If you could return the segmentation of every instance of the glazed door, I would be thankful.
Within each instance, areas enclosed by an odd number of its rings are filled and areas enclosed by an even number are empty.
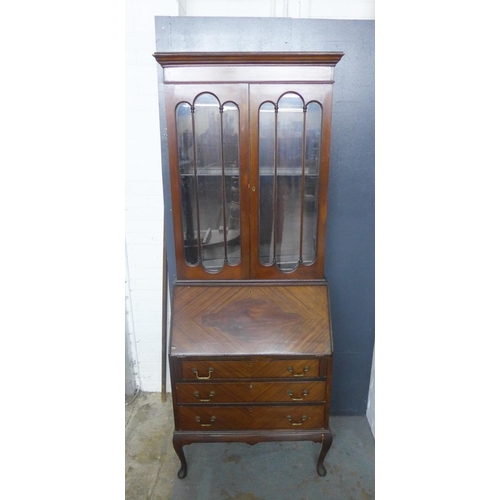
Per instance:
[[[167,127],[169,150],[177,270],[179,279],[249,279],[250,265],[248,206],[248,84],[212,84],[196,85],[166,85],[166,98],[170,110],[167,117]]]
[[[178,279],[323,279],[331,120],[331,84],[230,84],[171,84],[166,87],[170,111],[167,118],[176,256]]]
[[[254,84],[250,85],[250,167],[251,253],[251,276],[258,279],[310,279],[323,278],[327,192],[331,121],[331,85],[325,84]]]

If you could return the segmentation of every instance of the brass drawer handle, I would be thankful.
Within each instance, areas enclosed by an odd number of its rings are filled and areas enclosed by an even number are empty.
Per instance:
[[[199,376],[198,371],[195,367],[194,369],[193,367],[192,372],[196,375],[197,379],[204,380],[210,379],[211,375],[214,371],[214,370],[211,366],[208,370],[208,376]]]
[[[195,419],[200,425],[200,426],[204,427],[208,427],[212,425],[212,424],[216,419],[215,415],[210,418],[210,423],[202,423],[201,418],[198,416],[196,416]]]
[[[294,397],[293,395],[293,391],[291,390],[287,390],[287,395],[289,395],[293,401],[301,401],[308,395],[308,391],[306,388],[304,391],[303,389],[302,396],[304,397]]]
[[[292,418],[293,417],[289,415],[286,417],[289,422],[290,422],[292,426],[299,426],[303,425],[303,423],[307,420],[307,416],[305,415],[302,416],[301,421],[302,422],[293,422]]]
[[[291,366],[290,366],[286,369],[290,372],[291,372],[294,377],[304,377],[305,375],[309,370],[310,369],[309,366],[305,366],[303,370],[303,373],[294,373],[294,368]]]
[[[198,398],[200,402],[209,402],[215,395],[215,391],[210,391],[208,399],[204,399],[200,398],[200,394],[199,391],[194,391],[194,396]]]

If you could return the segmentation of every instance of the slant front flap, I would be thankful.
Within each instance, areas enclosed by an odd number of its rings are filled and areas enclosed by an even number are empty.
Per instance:
[[[222,355],[327,355],[331,353],[331,336],[327,287],[322,285],[274,286],[193,286],[181,285],[174,288],[171,354],[175,356]]]

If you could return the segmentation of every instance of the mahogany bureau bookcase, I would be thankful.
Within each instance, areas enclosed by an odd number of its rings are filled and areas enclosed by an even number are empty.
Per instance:
[[[326,214],[334,68],[344,53],[154,53],[163,70],[175,252],[176,278],[172,293],[169,358],[175,426],[173,445],[181,463],[178,478],[187,476],[187,462],[182,448],[190,443],[239,441],[254,444],[264,441],[309,440],[322,444],[316,467],[318,475],[325,476],[324,459],[332,443],[329,416],[333,347],[328,288],[324,275]]]

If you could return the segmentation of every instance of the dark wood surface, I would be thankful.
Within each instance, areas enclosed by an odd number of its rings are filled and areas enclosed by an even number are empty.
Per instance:
[[[201,262],[196,265],[188,265],[185,259],[182,220],[181,179],[179,168],[178,149],[175,116],[175,112],[171,111],[167,113],[167,129],[171,131],[168,135],[172,195],[173,217],[175,239],[177,278],[181,280],[227,280],[266,279],[294,280],[305,279],[322,279],[324,274],[325,237],[330,151],[332,92],[332,84],[309,84],[287,83],[261,84],[208,84],[165,85],[165,91],[169,110],[174,110],[179,103],[186,102],[192,105],[197,95],[206,92],[213,93],[222,102],[232,101],[238,106],[240,115],[239,128],[240,223],[241,263],[235,266],[226,264],[219,272],[213,273],[206,271]],[[318,225],[315,262],[307,265],[299,263],[298,268],[292,272],[283,272],[275,265],[262,265],[259,256],[259,159],[259,107],[264,102],[277,103],[280,97],[287,92],[299,93],[305,103],[320,102],[322,107],[322,133],[318,197]]]
[[[167,122],[170,168],[170,175],[172,204],[174,208],[172,213],[175,237],[175,249],[177,276],[180,280],[224,279],[239,280],[248,279],[250,275],[250,249],[249,231],[244,229],[249,226],[248,191],[248,141],[242,139],[248,135],[248,91],[246,85],[220,85],[165,85],[165,93],[168,104]],[[179,168],[178,149],[175,116],[175,108],[178,103],[183,102],[193,103],[197,95],[203,92],[212,92],[223,102],[232,101],[238,106],[240,115],[239,137],[240,187],[240,224],[242,229],[240,236],[242,259],[240,264],[233,266],[225,265],[219,273],[210,273],[206,271],[200,262],[197,266],[191,266],[186,263],[184,252],[184,244],[182,221],[181,179]]]
[[[217,53],[197,52],[156,52],[152,55],[162,67],[175,66],[194,66],[223,65],[259,65],[263,64],[274,65],[290,65],[295,66],[299,65],[312,66],[335,66],[343,56],[344,52],[262,52],[258,53],[252,52],[221,52]]]
[[[171,356],[221,356],[296,355],[329,355],[332,351],[329,309],[327,286],[264,286],[215,286],[211,287],[181,286],[174,287],[171,341]]]
[[[322,279],[324,275],[325,240],[328,186],[328,178],[330,151],[331,118],[332,98],[332,86],[328,84],[318,84],[314,85],[306,84],[262,84],[264,85],[250,85],[250,184],[252,188],[250,195],[250,242],[259,243],[259,116],[259,109],[262,102],[271,102],[276,103],[282,95],[288,92],[296,92],[304,99],[305,103],[318,102],[322,104],[322,134],[318,194],[318,222],[316,260],[310,265],[299,264],[296,270],[286,273],[281,271],[276,265],[266,266],[261,264],[259,256],[259,244],[251,245],[251,277],[258,279],[279,279],[283,280],[314,279]]]
[[[179,406],[180,425],[178,430],[216,430],[277,429],[289,430],[302,429],[316,429],[324,427],[323,410],[323,405],[310,405],[306,406],[296,405],[281,406],[253,406],[221,407]]]
[[[326,381],[315,381],[299,382],[295,381],[277,382],[261,382],[253,380],[249,382],[216,382],[194,383],[178,383],[175,388],[178,404],[208,404],[262,402],[286,402],[290,403],[299,400],[306,402],[325,402]]]
[[[327,474],[323,462],[332,442],[332,435],[328,425],[332,366],[332,346],[327,283],[287,285],[270,282],[266,285],[218,284],[192,286],[187,282],[174,287],[170,358],[175,424],[173,444],[181,462],[178,478],[184,478],[187,473],[187,461],[182,447],[193,442],[242,441],[252,444],[267,440],[310,440],[322,442],[322,446],[317,463],[317,471],[320,476]]]
[[[155,58],[164,70],[173,215],[178,283],[173,290],[170,344],[169,352],[175,424],[173,444],[181,462],[180,478],[185,477],[188,469],[182,446],[195,442],[242,441],[252,444],[267,440],[297,440],[308,439],[323,443],[317,464],[318,475],[326,474],[323,460],[333,440],[328,425],[333,348],[327,284],[323,279],[325,244],[326,203],[330,144],[333,68],[342,57],[342,53],[288,53],[155,53]],[[317,259],[307,266],[300,262],[294,272],[283,272],[274,264],[264,267],[259,260],[259,168],[258,109],[263,102],[277,103],[282,95],[289,92],[299,93],[304,103],[317,102],[322,106],[321,145],[318,203]],[[203,262],[185,259],[182,219],[181,188],[175,115],[176,106],[182,102],[192,105],[198,94],[210,92],[221,102],[233,101],[239,109],[240,227],[241,263],[234,266],[226,265],[216,274],[204,269]],[[297,284],[298,280],[315,280],[315,283]],[[210,286],[198,285],[195,281],[212,282]],[[258,284],[255,280],[267,280],[267,284]]]
[[[229,360],[217,361],[207,359],[181,362],[183,379],[188,380],[208,380],[234,378],[286,378],[290,379],[319,377],[319,373],[320,363],[318,359],[292,359],[285,360],[272,358],[268,358],[262,360],[238,361]]]
[[[303,279],[322,279],[324,274],[325,235],[327,204],[332,102],[333,68],[343,56],[343,52],[317,53],[155,53],[154,56],[165,72],[173,71],[171,79],[166,73],[165,95],[167,104],[167,122],[174,230],[175,237],[177,280],[221,280],[270,279],[292,280]],[[318,199],[318,225],[316,249],[316,260],[310,265],[299,263],[297,269],[292,272],[283,272],[275,265],[263,266],[259,259],[259,107],[264,102],[277,103],[282,95],[289,92],[298,93],[306,103],[316,102],[321,105],[322,115],[320,169]],[[235,266],[225,264],[222,270],[215,273],[207,271],[200,262],[196,265],[187,265],[184,254],[184,246],[178,149],[176,133],[175,108],[182,102],[192,105],[197,95],[205,92],[212,93],[222,102],[234,102],[239,110],[240,228],[242,262]],[[310,80],[304,82],[305,74]]]

